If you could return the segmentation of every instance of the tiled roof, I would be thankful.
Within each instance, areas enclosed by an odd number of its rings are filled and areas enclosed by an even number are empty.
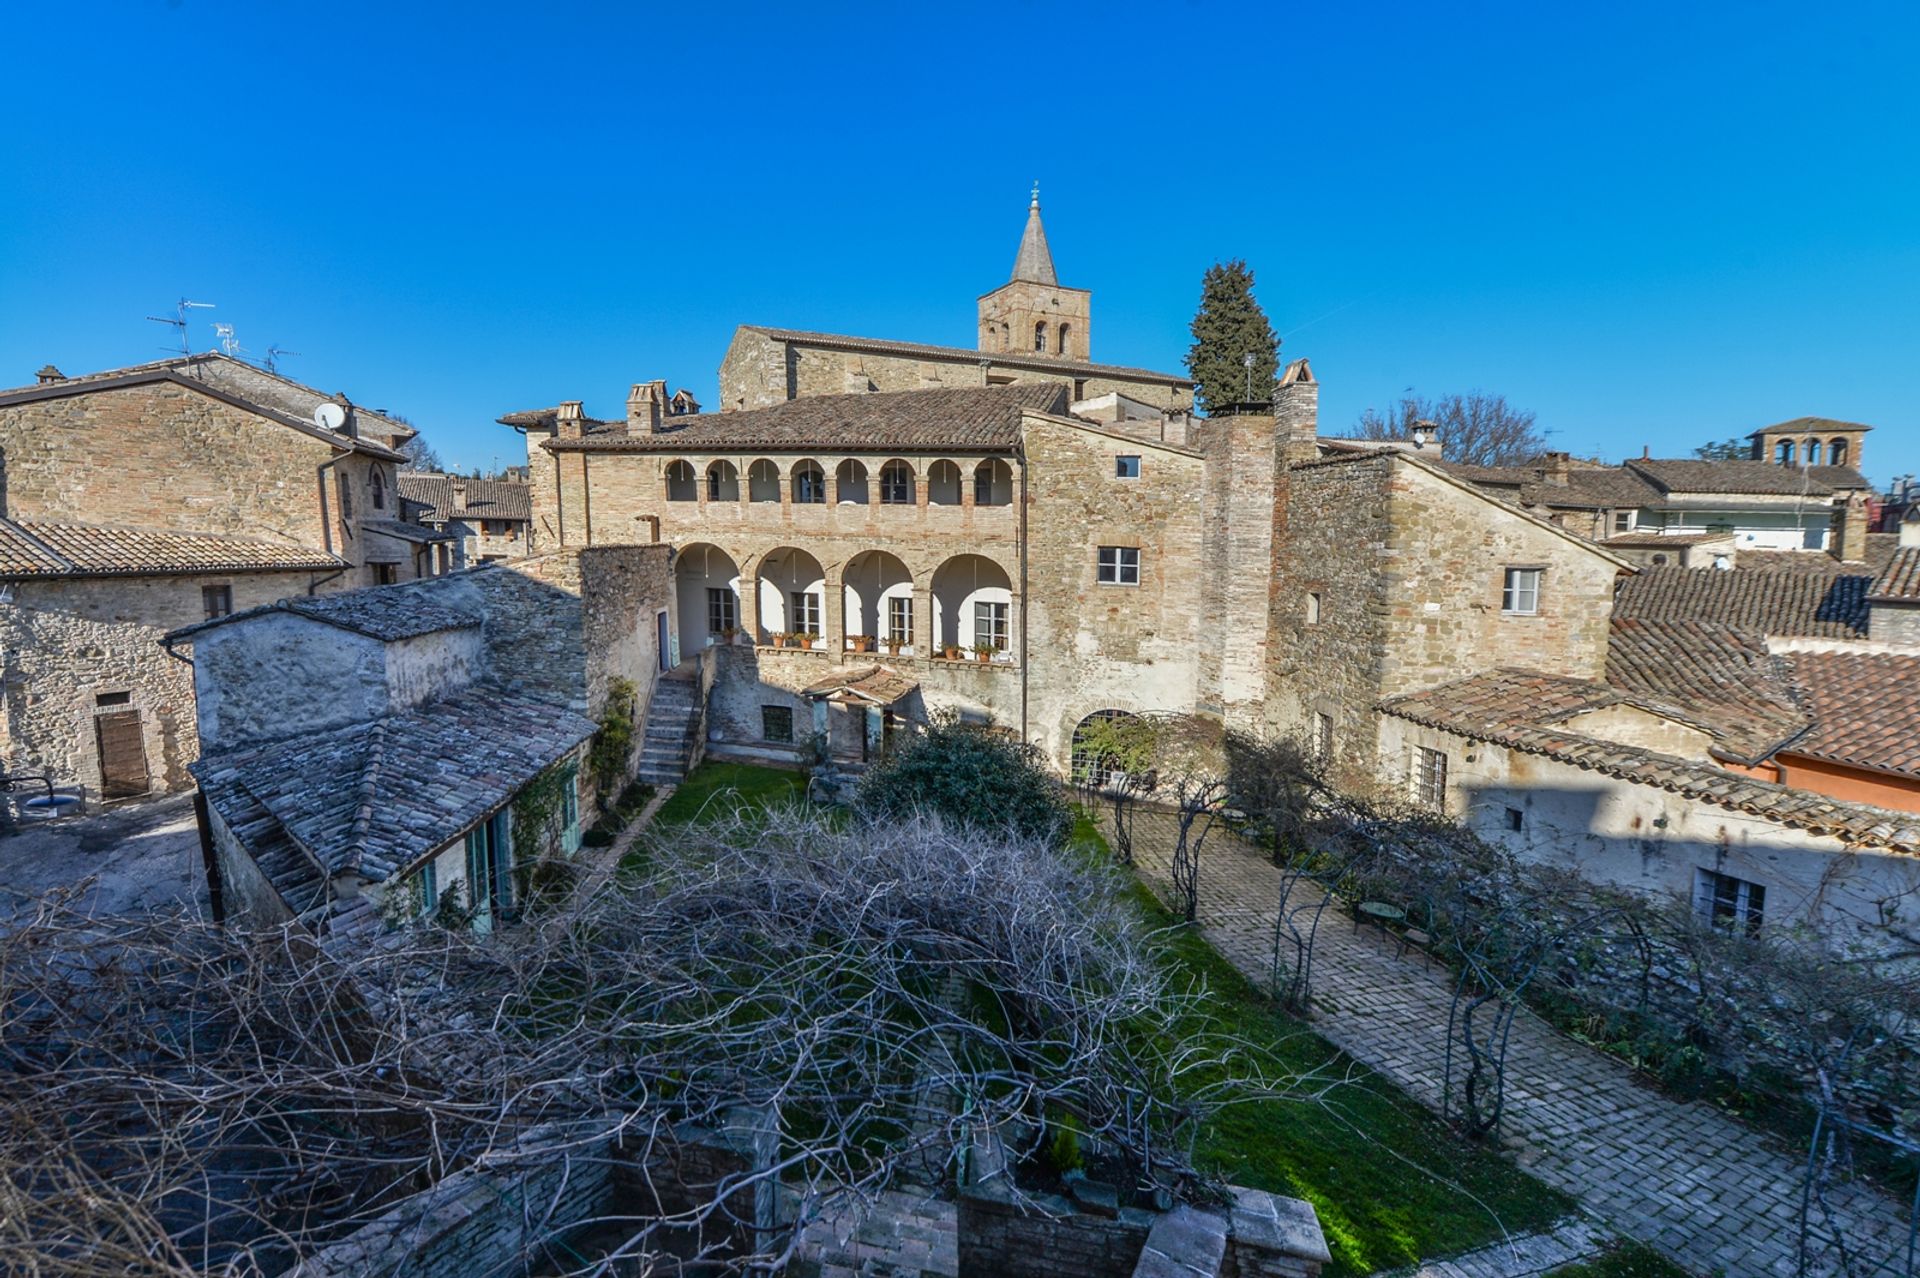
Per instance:
[[[1920,602],[1920,546],[1910,546],[1897,549],[1886,566],[1874,580],[1869,589],[1869,598]]]
[[[1810,719],[1795,703],[1787,682],[1759,633],[1713,623],[1617,619],[1612,623],[1606,672],[1609,685],[1709,731],[1720,751],[1744,763],[1755,763],[1807,728]]]
[[[555,706],[551,700],[485,681],[444,699],[366,723],[201,759],[190,768],[212,797],[243,795],[268,813],[328,873],[353,870],[372,881],[381,881],[453,839],[507,801],[538,774],[597,730],[592,720]],[[234,796],[221,804],[222,819],[240,803]]]
[[[1815,434],[1836,430],[1846,432],[1856,431],[1863,432],[1874,429],[1870,425],[1814,416],[1801,416],[1750,432],[1748,438],[1757,438],[1770,434],[1788,432],[1802,434]]]
[[[1853,639],[1866,637],[1868,620],[1867,593],[1871,578],[1861,572],[1849,572],[1828,559],[1824,564],[1811,563],[1802,571],[1781,571],[1742,566],[1732,570],[1650,567],[1618,583],[1613,614],[1616,619],[1708,622],[1756,631],[1766,635]]]
[[[383,520],[364,520],[360,526],[365,530],[412,543],[427,544],[453,540],[453,535],[447,531],[400,520]]]
[[[555,451],[713,451],[821,449],[844,450],[936,449],[1005,450],[1018,445],[1022,410],[1059,413],[1066,409],[1067,389],[1057,384],[1031,383],[981,388],[937,389],[799,398],[761,409],[670,418],[654,434],[628,434],[624,429],[573,440],[548,440],[544,446]]]
[[[1137,367],[1106,365],[1017,351],[999,352],[750,325],[741,325],[741,331],[757,333],[784,342],[846,350],[863,351],[964,362],[976,366],[984,362],[1011,368],[1029,368],[1082,376],[1104,376],[1156,381],[1182,387],[1193,386],[1192,378]]]
[[[1794,654],[1790,659],[1794,680],[1816,722],[1812,732],[1791,744],[1790,752],[1850,765],[1920,777],[1920,655],[1833,652]]]
[[[0,405],[56,399],[98,390],[166,382],[203,393],[348,450],[394,461],[405,461],[405,455],[372,438],[342,434],[322,429],[313,420],[314,408],[332,397],[217,352],[209,352],[62,379],[58,381],[0,391]],[[353,406],[362,432],[388,436],[413,436],[414,429],[374,410]]]
[[[1541,465],[1494,467],[1442,461],[1435,463],[1455,477],[1480,487],[1495,490],[1494,495],[1526,505],[1558,508],[1608,509],[1658,504],[1660,492],[1632,471],[1616,466],[1570,465],[1563,483],[1549,481],[1547,468]]]
[[[1730,540],[1731,534],[1707,533],[1703,532],[1685,533],[1634,532],[1612,536],[1602,539],[1601,544],[1611,548],[1635,548],[1656,549],[1669,547],[1683,548],[1712,541]]]
[[[1871,808],[1748,778],[1708,764],[1692,762],[1580,734],[1555,726],[1555,721],[1606,703],[1607,691],[1599,685],[1519,670],[1501,670],[1380,703],[1384,712],[1454,734],[1552,758],[1568,764],[1837,839],[1854,846],[1878,846],[1905,852],[1920,852],[1920,815]]]
[[[311,548],[215,534],[128,529],[87,524],[0,520],[0,577],[75,577],[270,571],[331,570],[348,566],[345,561]]]
[[[540,408],[506,413],[495,419],[501,424],[513,427],[553,430],[557,424],[559,407]],[[582,417],[583,427],[590,433],[606,429],[621,428],[625,427],[625,419],[598,419]]]
[[[1870,488],[1866,480],[1853,468],[1841,466],[1790,467],[1757,460],[1633,459],[1624,464],[1665,493],[1732,495],[1790,495],[1830,496],[1837,490]]]
[[[432,513],[431,517],[441,520],[452,518],[454,505],[453,487],[457,482],[465,487],[466,515],[475,518],[530,521],[530,486],[525,482],[475,479],[428,472],[403,472],[399,477],[399,487],[404,498],[424,504]]]
[[[910,694],[920,686],[917,680],[888,666],[877,665],[860,670],[839,672],[802,689],[802,696],[861,701],[882,706],[892,705]]]
[[[402,583],[310,596],[297,596],[173,630],[164,639],[171,643],[212,628],[231,625],[277,611],[289,612],[388,643],[440,631],[482,625],[486,619],[484,609],[466,573]]]

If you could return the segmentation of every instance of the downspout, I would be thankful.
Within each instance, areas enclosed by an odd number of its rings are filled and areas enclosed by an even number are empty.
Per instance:
[[[589,466],[590,454],[583,450],[579,455],[581,460],[583,499],[583,516],[585,524],[585,543],[590,546],[593,542],[591,512],[591,492]]]
[[[349,570],[345,567],[323,576],[311,579],[307,591],[308,596],[316,596],[319,586],[343,576]]]
[[[1015,457],[1020,469],[1020,498],[1018,543],[1021,604],[1020,721],[1022,742],[1030,742],[1028,719],[1028,687],[1031,650],[1029,641],[1028,548],[1028,475],[1023,433],[1015,449]]]
[[[342,453],[331,457],[317,466],[316,473],[324,549],[331,556],[334,552],[331,534],[331,520],[326,486],[327,474],[346,454]]]

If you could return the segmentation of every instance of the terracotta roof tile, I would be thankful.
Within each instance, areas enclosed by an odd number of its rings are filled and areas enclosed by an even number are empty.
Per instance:
[[[940,389],[806,397],[760,409],[670,418],[653,434],[629,434],[623,429],[574,440],[548,440],[544,446],[554,451],[724,451],[817,449],[850,450],[928,449],[1007,450],[1018,444],[1022,411],[1065,412],[1066,387],[1044,382],[983,388]]]
[[[345,561],[311,548],[216,534],[119,528],[88,524],[0,520],[0,577],[78,577],[266,571],[332,570],[348,566]]]
[[[1723,495],[1796,495],[1831,496],[1836,490],[1869,488],[1867,481],[1854,469],[1842,466],[1791,467],[1755,460],[1634,459],[1624,465],[1666,493],[1693,493]]]
[[[1760,632],[1765,635],[1857,639],[1867,636],[1867,591],[1872,578],[1856,570],[1850,571],[1822,556],[1795,556],[1808,562],[1787,572],[1746,565],[1730,570],[1659,567],[1648,568],[1618,583],[1613,614],[1616,619],[1707,622]]]
[[[1705,622],[1616,619],[1611,628],[1606,677],[1610,685],[1708,731],[1721,751],[1745,763],[1756,763],[1807,728],[1811,719],[1797,706],[1786,678],[1758,632]]]
[[[1789,751],[1850,765],[1920,777],[1920,655],[1837,653],[1796,653],[1789,658],[1794,680],[1816,724],[1807,736],[1792,743]]]
[[[1920,601],[1920,546],[1897,548],[1885,567],[1871,584],[1868,594],[1869,599]]]

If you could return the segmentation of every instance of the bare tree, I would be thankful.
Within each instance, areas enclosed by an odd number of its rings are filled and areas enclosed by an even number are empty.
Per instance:
[[[1154,768],[1158,797],[1172,806],[1177,834],[1171,860],[1171,878],[1186,923],[1197,921],[1200,860],[1204,845],[1226,801],[1229,789],[1223,729],[1218,720],[1196,715],[1176,715],[1157,719],[1154,730]]]
[[[1484,466],[1521,466],[1544,454],[1548,442],[1536,427],[1536,414],[1511,406],[1502,395],[1477,390],[1430,399],[1408,393],[1383,414],[1369,407],[1355,425],[1358,438],[1384,441],[1409,439],[1416,423],[1429,422],[1435,426],[1447,461]]]
[[[444,470],[444,464],[439,454],[423,433],[416,433],[407,440],[400,450],[408,458],[401,467],[402,471],[439,473]]]
[[[301,930],[225,931],[182,917],[96,920],[46,899],[0,932],[0,1271],[45,1274],[271,1272],[393,1210],[462,1167],[604,1159],[607,1132],[643,1150],[691,1123],[719,1130],[745,1109],[771,1115],[780,1137],[764,1159],[688,1210],[612,1213],[610,1255],[648,1257],[671,1229],[709,1239],[745,1196],[778,1187],[796,1221],[950,1163],[984,1139],[1031,1156],[1058,1115],[1127,1166],[1131,1191],[1189,1194],[1192,1137],[1221,1105],[1286,1086],[1280,1063],[1246,1044],[1196,1035],[1197,1007],[1126,898],[1123,878],[1043,842],[911,818],[872,825],[794,811],[763,817],[732,813],[675,834],[674,855],[584,903],[484,937],[424,925],[390,932],[372,942],[319,946]],[[765,1237],[749,1257],[698,1248],[718,1268],[784,1264],[798,1231]],[[574,1273],[579,1261],[557,1254],[500,1257],[501,1273],[532,1264]],[[529,1205],[536,1238],[550,1206]]]

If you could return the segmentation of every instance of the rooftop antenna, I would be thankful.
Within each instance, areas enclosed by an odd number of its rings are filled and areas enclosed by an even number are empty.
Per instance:
[[[243,349],[238,340],[234,324],[217,322],[212,325],[217,335],[221,349],[230,358],[237,358]]]
[[[277,373],[277,361],[284,357],[299,357],[302,353],[272,345],[267,350],[264,362],[266,370],[270,373]]]
[[[189,300],[183,297],[179,301],[176,307],[176,318],[147,316],[148,321],[162,323],[173,327],[177,330],[180,352],[184,355],[190,354],[187,330],[187,311],[192,308],[213,309],[215,304]]]

